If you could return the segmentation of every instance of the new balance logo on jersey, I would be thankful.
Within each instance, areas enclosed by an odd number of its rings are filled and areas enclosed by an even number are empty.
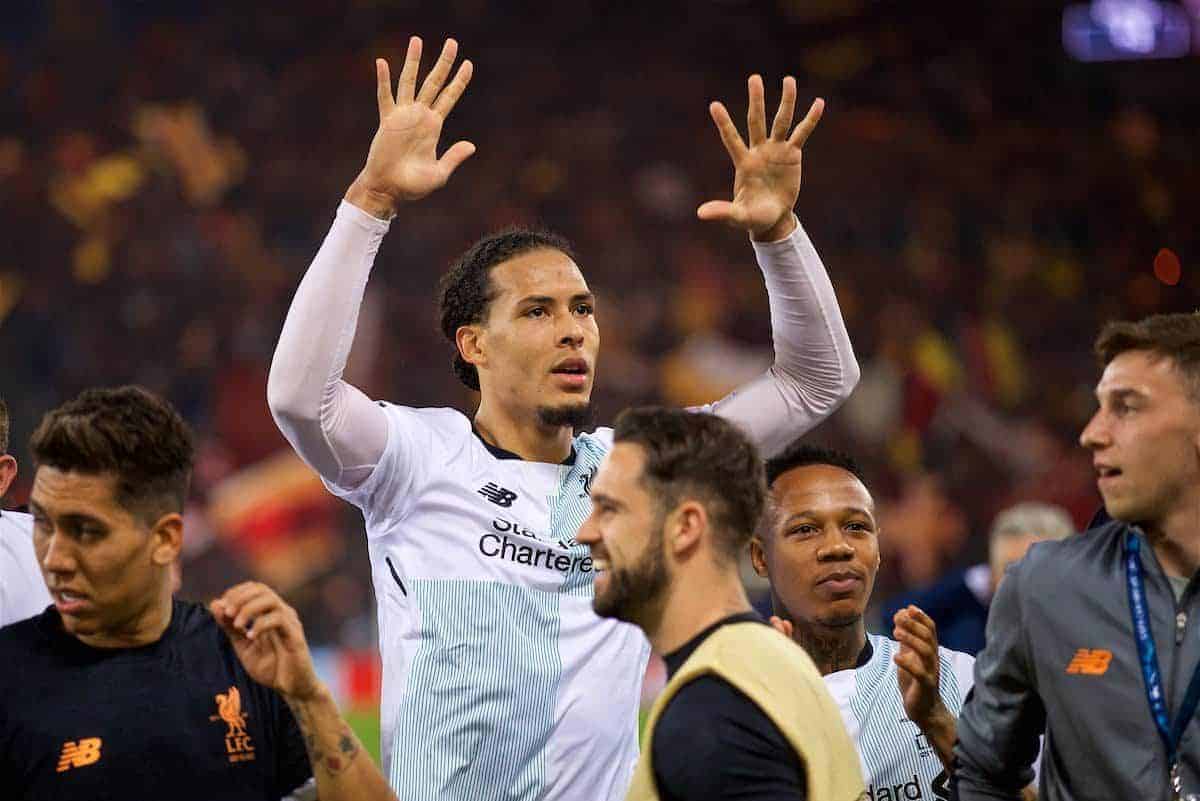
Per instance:
[[[1076,653],[1066,668],[1067,674],[1100,675],[1106,673],[1112,658],[1111,651],[1100,649],[1091,649],[1081,648]]]
[[[478,490],[479,494],[491,502],[497,505],[508,509],[518,497],[516,493],[509,490],[498,485],[494,482],[488,482],[486,485]]]
[[[74,768],[80,768],[98,762],[101,756],[102,739],[98,738],[86,738],[76,741],[68,741],[64,743],[57,767],[57,772],[62,773]]]

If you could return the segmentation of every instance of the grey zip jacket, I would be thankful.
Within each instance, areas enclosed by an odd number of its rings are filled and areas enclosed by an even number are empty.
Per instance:
[[[1167,801],[1170,797],[1167,757],[1148,704],[1128,602],[1123,544],[1127,530],[1142,538],[1140,553],[1149,613],[1172,724],[1182,703],[1191,675],[1200,663],[1200,602],[1194,577],[1178,605],[1167,577],[1141,531],[1117,520],[1062,541],[1035,543],[1024,559],[1010,568],[990,607],[985,648],[976,659],[974,689],[966,700],[958,720],[953,799],[1020,799],[1020,789],[1031,781],[1041,732],[1046,731],[1039,785],[1039,801]],[[1200,792],[1200,725],[1194,718],[1185,729],[1179,748],[1184,794]]]

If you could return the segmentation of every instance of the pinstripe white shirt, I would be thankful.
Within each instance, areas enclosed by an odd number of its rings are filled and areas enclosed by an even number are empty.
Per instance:
[[[867,635],[873,651],[867,663],[860,667],[836,672],[825,676],[827,686],[837,702],[847,728],[858,750],[871,801],[911,801],[950,798],[947,777],[937,753],[905,712],[898,684],[897,667],[893,659],[900,646],[896,641],[883,636]],[[956,718],[973,683],[974,658],[964,653],[939,647],[940,691],[944,705]]]
[[[641,684],[650,645],[637,627],[597,617],[592,608],[593,571],[588,549],[575,542],[575,531],[590,512],[590,480],[611,445],[611,429],[576,436],[570,464],[528,463],[485,445],[459,411],[385,405],[389,427],[387,450],[367,480],[354,490],[330,489],[363,508],[377,604],[385,682],[381,707],[384,769],[399,798],[484,801],[552,799],[623,799],[637,758],[637,718]]]

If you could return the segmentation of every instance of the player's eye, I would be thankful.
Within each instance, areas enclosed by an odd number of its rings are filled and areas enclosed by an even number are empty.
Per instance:
[[[591,304],[585,303],[579,303],[575,309],[576,313],[587,316],[594,314],[594,308]]]
[[[790,535],[802,537],[808,537],[817,534],[820,530],[817,526],[810,524],[801,524],[791,528],[787,533]]]
[[[106,530],[102,527],[91,524],[83,524],[75,527],[72,533],[78,539],[85,542],[95,540],[101,538],[106,534]]]
[[[545,307],[538,306],[530,309],[525,312],[525,316],[533,318],[540,318],[545,316],[546,312]]]

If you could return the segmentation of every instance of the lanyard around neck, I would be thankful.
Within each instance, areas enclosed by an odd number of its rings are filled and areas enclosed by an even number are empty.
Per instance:
[[[1145,593],[1139,537],[1132,532],[1127,532],[1124,545],[1127,590],[1133,626],[1148,704],[1158,732],[1166,749],[1169,767],[1175,772],[1178,761],[1178,745],[1186,727],[1194,715],[1200,700],[1200,664],[1195,671],[1188,685],[1185,697],[1176,719],[1172,725],[1167,707]]]

